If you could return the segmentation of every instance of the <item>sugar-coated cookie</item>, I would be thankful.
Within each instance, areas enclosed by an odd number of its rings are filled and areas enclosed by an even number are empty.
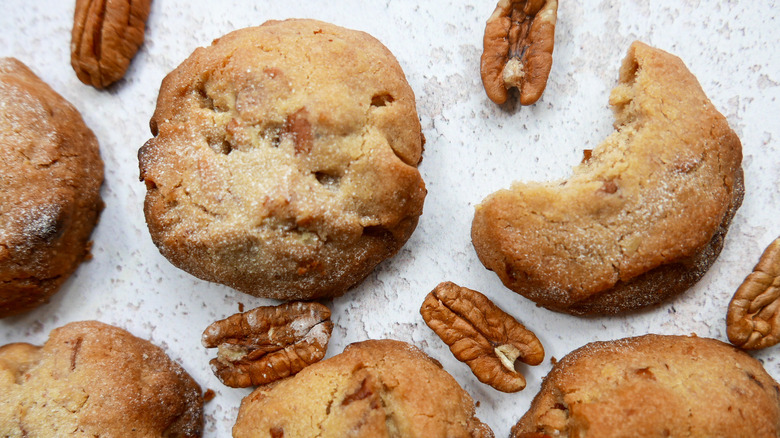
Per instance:
[[[704,275],[721,251],[728,226],[742,200],[744,191],[741,142],[706,96],[695,78],[678,57],[635,41],[621,67],[619,83],[609,98],[615,114],[615,132],[591,152],[567,180],[544,183],[515,183],[510,189],[497,191],[477,206],[472,227],[472,240],[480,260],[488,269],[493,270],[507,287],[552,310],[576,314],[611,314],[655,304],[688,289]]]
[[[201,436],[203,399],[198,384],[160,348],[119,328],[94,321],[71,323],[52,331],[48,340],[41,348],[25,343],[8,344],[0,348],[0,436],[7,437],[179,437],[197,437]]]
[[[367,34],[312,20],[270,21],[260,26],[238,30],[216,40],[210,47],[200,48],[164,79],[151,123],[153,137],[139,151],[141,178],[147,185],[145,215],[153,241],[173,264],[200,278],[225,284],[252,295],[280,299],[308,299],[340,295],[365,277],[381,261],[395,254],[410,236],[421,213],[426,191],[417,166],[421,159],[423,141],[413,94],[397,61],[383,45]]]
[[[780,388],[759,362],[738,349],[717,340],[695,337],[646,335],[612,341],[591,343],[567,355],[555,365],[544,381],[529,410],[512,429],[512,438],[549,437],[607,438],[619,437],[780,437]]]
[[[103,205],[99,191],[103,180],[103,166],[96,137],[85,124],[77,110],[19,61],[13,58],[1,58],[0,66],[0,157],[0,318],[27,311],[47,302],[89,253],[89,239]]]

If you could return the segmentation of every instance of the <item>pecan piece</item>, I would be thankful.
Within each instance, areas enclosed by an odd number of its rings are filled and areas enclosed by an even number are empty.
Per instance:
[[[208,348],[218,347],[217,358],[211,360],[210,364],[215,375],[226,385],[232,387],[245,387],[265,384],[294,375],[307,366],[320,360],[324,357],[333,326],[328,308],[322,304],[311,302],[294,302],[280,305],[259,307],[246,312],[233,315],[223,320],[217,321],[207,327],[202,336],[202,344]]]
[[[510,315],[501,310],[484,295],[476,291],[459,286],[451,282],[442,282],[426,298],[420,310],[426,323],[449,347],[455,357],[468,365],[479,380],[503,392],[516,392],[525,388],[525,379],[515,368],[515,362],[519,360],[530,365],[538,365],[544,359],[544,348],[535,335]]]
[[[71,64],[79,79],[84,83],[99,89],[104,88],[123,77],[132,59],[143,42],[146,21],[150,12],[151,0],[76,0],[71,46]]]
[[[766,249],[752,272],[747,277],[736,292],[729,305],[727,316],[727,334],[730,342],[734,345],[744,349],[761,349],[777,344],[780,340],[780,237],[772,242]]]
[[[308,112],[306,108],[302,108],[289,116],[285,124],[285,132],[291,134],[293,140],[295,152],[296,155],[309,153],[311,151],[313,143],[313,138],[311,125],[308,119]]]
[[[554,34],[557,17],[558,0],[500,0],[487,22],[483,42],[483,53],[481,59],[481,75],[484,87],[489,98],[497,104],[502,104],[507,100],[508,89],[515,87],[520,91],[520,104],[531,105],[539,99],[545,88],[552,64],[552,54],[554,46]]]

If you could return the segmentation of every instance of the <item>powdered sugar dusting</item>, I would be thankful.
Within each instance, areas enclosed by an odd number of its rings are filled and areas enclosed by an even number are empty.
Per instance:
[[[306,340],[310,343],[312,343],[324,346],[328,345],[330,337],[330,331],[325,324],[320,323],[313,326],[308,332],[306,336]]]
[[[60,214],[60,206],[57,204],[51,204],[47,205],[37,205],[25,212],[25,224],[23,230],[24,235],[29,238],[48,239],[52,237],[58,233],[58,218]]]
[[[294,319],[290,324],[291,329],[292,329],[295,336],[299,337],[304,336],[308,332],[317,324],[322,322],[311,313],[305,316],[300,316]]]

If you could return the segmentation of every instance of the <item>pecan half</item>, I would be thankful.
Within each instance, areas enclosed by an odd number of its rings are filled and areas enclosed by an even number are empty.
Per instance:
[[[84,83],[99,89],[104,88],[123,77],[132,59],[143,42],[146,21],[150,12],[151,0],[76,0],[71,46],[71,64],[79,79]]]
[[[557,17],[558,0],[500,0],[487,22],[483,42],[483,53],[481,59],[481,75],[484,87],[489,98],[497,104],[506,102],[508,89],[515,87],[520,91],[520,104],[531,105],[539,99],[545,88],[552,64],[552,54],[554,46],[554,34]]]
[[[538,365],[544,359],[544,349],[537,337],[511,316],[500,309],[481,293],[449,282],[442,282],[426,298],[420,310],[427,325],[449,346],[451,351],[457,359],[467,364],[478,379],[502,392],[518,392],[526,387],[525,379],[515,368],[515,362],[519,360],[530,365]]]
[[[320,360],[324,357],[333,326],[328,308],[322,304],[311,302],[294,302],[275,306],[259,307],[249,311],[233,315],[226,319],[214,322],[203,332],[202,343],[207,348],[218,348],[217,358],[211,360],[210,364],[214,373],[225,385],[233,387],[247,387],[253,385],[263,385],[296,374],[307,366]]]
[[[727,334],[730,342],[736,346],[745,349],[761,349],[777,344],[780,340],[780,237],[772,242],[763,253],[758,263],[736,292],[729,305],[727,316]]]

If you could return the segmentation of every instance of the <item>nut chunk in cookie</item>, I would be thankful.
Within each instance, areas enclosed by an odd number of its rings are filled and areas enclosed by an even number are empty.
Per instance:
[[[291,300],[338,296],[363,279],[381,261],[395,254],[411,235],[421,214],[426,190],[417,166],[421,159],[423,140],[413,94],[397,61],[383,45],[367,34],[312,20],[286,20],[236,31],[216,40],[210,47],[200,48],[164,79],[151,123],[153,137],[139,151],[141,179],[146,183],[145,217],[153,240],[165,258],[199,278],[224,284],[254,296]]]
[[[73,322],[52,331],[48,340],[41,348],[24,343],[8,344],[0,349],[0,436],[25,437],[103,436],[122,437],[201,437],[203,400],[199,385],[176,363],[169,358],[162,349],[119,328],[94,321]]]
[[[13,58],[1,58],[0,63],[0,105],[3,109],[0,115],[0,318],[28,311],[47,302],[89,253],[89,239],[103,205],[99,191],[103,180],[103,166],[96,137],[86,125],[76,109],[39,78],[24,64]]]
[[[307,367],[294,377],[257,389],[243,400],[233,432],[235,438],[262,437],[403,437],[407,438],[454,437],[493,438],[493,432],[476,417],[473,400],[440,365],[417,348],[403,342],[388,340],[371,340],[350,345],[341,354]]]
[[[678,57],[635,41],[620,69],[620,80],[609,98],[614,111],[616,130],[590,153],[589,158],[575,168],[566,181],[516,183],[491,195],[476,207],[471,238],[481,262],[500,277],[507,287],[549,309],[575,314],[612,314],[654,304],[688,289],[704,275],[721,251],[727,230],[744,194],[741,142],[723,117],[710,102],[695,77]]]

